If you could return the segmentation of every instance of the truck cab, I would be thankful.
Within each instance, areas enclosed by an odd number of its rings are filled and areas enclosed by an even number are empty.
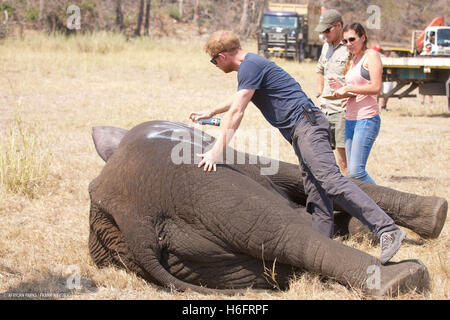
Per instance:
[[[320,13],[321,7],[313,4],[278,3],[268,2],[268,11],[266,11],[260,22],[260,33],[258,37],[258,52],[268,58],[274,56],[292,58],[300,62],[304,59],[308,58],[317,60],[320,55],[323,43],[319,38],[319,33],[314,31],[315,26],[319,23]]]
[[[299,16],[296,12],[282,11],[266,11],[261,22],[261,32],[258,41],[258,51],[268,57],[273,56],[288,57],[300,59],[299,54],[301,42],[303,38],[303,34],[301,31],[301,23],[299,20]]]
[[[450,56],[450,27],[435,26],[431,27],[428,27],[425,32],[424,43],[424,48],[429,42],[431,45],[431,51],[433,55],[446,56]]]

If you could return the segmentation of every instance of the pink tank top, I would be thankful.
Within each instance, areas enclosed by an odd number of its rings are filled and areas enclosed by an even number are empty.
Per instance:
[[[355,97],[352,97],[347,100],[346,110],[345,115],[345,119],[350,120],[357,120],[371,118],[377,116],[379,113],[379,107],[377,101],[377,95],[363,95],[359,94]],[[345,77],[346,83],[349,85],[353,85],[357,86],[366,85],[370,83],[370,81],[363,77],[361,73],[364,60],[366,56],[365,54],[356,65],[349,69]]]

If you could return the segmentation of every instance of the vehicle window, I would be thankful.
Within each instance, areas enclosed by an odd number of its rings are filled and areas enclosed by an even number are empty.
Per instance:
[[[297,28],[297,17],[285,17],[281,16],[265,15],[263,19],[262,26],[265,28],[274,27],[293,28]]]
[[[439,29],[437,32],[437,45],[440,46],[450,46],[450,29]]]

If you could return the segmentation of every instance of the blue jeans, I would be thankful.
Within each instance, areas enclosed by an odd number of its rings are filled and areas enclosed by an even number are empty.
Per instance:
[[[357,120],[345,120],[345,146],[348,170],[349,177],[357,179],[368,183],[375,184],[374,180],[369,175],[366,171],[366,164],[372,147],[379,132],[380,128],[381,120],[379,115],[372,118]]]

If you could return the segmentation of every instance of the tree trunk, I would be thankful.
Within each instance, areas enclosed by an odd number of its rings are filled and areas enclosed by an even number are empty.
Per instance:
[[[256,22],[258,26],[262,18],[266,7],[267,1],[268,0],[259,0],[259,6],[258,17]]]
[[[3,23],[5,26],[7,23],[9,18],[7,10],[4,10],[4,18],[5,16]]]
[[[244,0],[243,3],[242,14],[240,22],[240,32],[241,36],[245,37],[247,32],[246,33],[248,26],[248,0]]]
[[[198,7],[199,3],[198,0],[194,0],[195,4],[194,5],[194,13],[193,20],[194,24],[197,24],[198,18]]]
[[[135,32],[136,37],[141,35],[141,30],[143,17],[144,7],[144,0],[140,0],[139,6],[139,10],[138,17],[137,26]]]
[[[147,35],[147,37],[150,33],[150,14],[151,4],[151,0],[147,0],[146,2],[145,11],[145,17],[144,22],[145,20],[144,27],[144,35]]]
[[[122,0],[116,0],[116,26],[120,29],[118,30],[123,31],[124,29],[124,23],[122,9],[122,3],[121,5]]]
[[[183,0],[178,0],[179,8],[179,12],[180,20],[183,20],[184,10]]]
[[[39,20],[38,18],[40,28],[42,28],[43,24],[43,14],[44,4],[44,0],[39,0]]]

